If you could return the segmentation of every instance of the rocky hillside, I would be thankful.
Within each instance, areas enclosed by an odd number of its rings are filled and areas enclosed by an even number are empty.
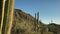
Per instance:
[[[36,18],[29,14],[22,11],[23,10],[18,9],[14,9],[13,18],[13,24],[12,25],[11,34],[60,34],[60,25],[52,23],[48,24],[44,24],[40,21],[36,19]],[[1,14],[0,16],[1,17]],[[1,21],[1,18],[0,19]]]
[[[54,24],[55,23],[47,24],[47,25],[42,23],[42,22],[37,20],[36,18],[29,14],[22,11],[23,10],[18,9],[14,9],[13,22],[11,32],[11,34],[60,34],[59,31],[60,33],[60,28],[59,30],[60,26],[60,25]],[[37,23],[37,21],[38,21],[38,22]]]
[[[24,12],[23,11],[18,9],[14,9],[14,13],[13,22],[12,31],[11,29],[11,34],[20,34],[18,33],[23,34],[30,34],[28,33],[32,34],[35,30],[35,22],[38,20],[35,20],[35,18],[29,14]],[[38,26],[40,26],[43,24],[39,21]],[[39,27],[39,28],[40,28],[41,27]]]

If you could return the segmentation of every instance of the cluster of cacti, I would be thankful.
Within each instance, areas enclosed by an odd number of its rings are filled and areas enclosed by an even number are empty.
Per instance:
[[[37,12],[37,15],[35,12],[35,31],[38,31],[38,27],[39,21],[39,12]]]
[[[13,13],[14,7],[13,9],[14,1],[15,0],[0,0],[1,2],[0,9],[1,7],[0,11],[1,10],[0,12],[3,14],[0,14],[1,17],[2,15],[1,19],[2,18],[0,23],[1,23],[0,25],[1,29],[0,33],[1,32],[0,34],[10,34],[10,29],[11,31],[12,23]]]

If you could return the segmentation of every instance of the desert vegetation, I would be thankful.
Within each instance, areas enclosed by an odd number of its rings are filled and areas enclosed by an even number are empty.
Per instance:
[[[0,0],[0,9],[1,7],[0,12],[0,34],[60,34],[60,28],[59,30],[60,26],[60,25],[53,23],[48,24],[44,24],[40,19],[39,21],[39,12],[35,13],[35,17],[34,17],[31,15],[27,13],[23,12],[23,10],[19,9],[15,9],[14,6],[14,0],[5,0],[7,1],[3,0]]]
[[[38,19],[37,16],[38,13],[35,13],[35,17],[34,17],[29,14],[25,13],[21,10],[17,9],[15,9],[14,13],[14,17],[13,26],[11,32],[11,34],[17,33],[18,34],[58,34],[59,32],[59,27],[60,25],[53,23],[49,24],[45,24],[42,22],[38,20],[36,19]],[[23,15],[24,15],[24,16],[23,17]],[[28,15],[28,16],[27,17],[27,15]],[[31,19],[31,17],[32,17],[32,18]],[[27,18],[28,18],[28,19],[27,20]],[[32,22],[32,20],[33,20],[33,21]]]

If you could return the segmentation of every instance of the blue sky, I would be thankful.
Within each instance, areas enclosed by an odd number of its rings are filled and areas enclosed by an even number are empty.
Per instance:
[[[20,9],[27,13],[31,14],[33,17],[35,13],[39,11],[40,15],[40,19],[43,23],[48,24],[52,19],[54,23],[59,24],[60,24],[60,0],[15,0],[15,8]]]

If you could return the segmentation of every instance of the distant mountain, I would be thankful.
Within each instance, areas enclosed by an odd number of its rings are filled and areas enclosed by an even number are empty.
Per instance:
[[[53,32],[57,32],[60,31],[60,25],[53,23],[49,24],[48,25],[49,31]]]

